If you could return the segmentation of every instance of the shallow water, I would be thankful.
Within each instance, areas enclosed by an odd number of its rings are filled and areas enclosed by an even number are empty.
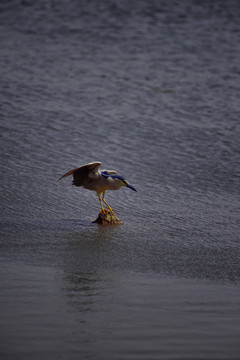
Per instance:
[[[0,4],[1,144],[1,291],[0,295],[1,329],[1,355],[6,359],[132,359],[238,359],[240,351],[239,340],[239,286],[240,276],[239,253],[240,125],[239,120],[240,70],[239,23],[240,7],[237,1],[200,2],[196,1],[94,1],[22,2],[15,0]],[[56,180],[65,172],[76,166],[95,160],[103,162],[103,168],[115,169],[137,188],[137,193],[126,188],[106,194],[106,199],[119,213],[124,226],[102,227],[92,223],[99,211],[98,198],[91,192],[71,186],[70,179]]]

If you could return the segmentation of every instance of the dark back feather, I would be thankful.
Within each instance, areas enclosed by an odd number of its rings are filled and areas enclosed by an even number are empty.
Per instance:
[[[76,186],[83,186],[85,182],[88,178],[89,173],[97,171],[101,164],[101,162],[92,162],[79,167],[77,167],[69,171],[62,176],[59,180],[68,176],[73,175],[73,180],[72,184]]]
[[[83,186],[84,183],[88,177],[89,171],[87,168],[78,168],[80,169],[76,169],[72,174],[73,174],[73,180],[72,184],[76,186]]]

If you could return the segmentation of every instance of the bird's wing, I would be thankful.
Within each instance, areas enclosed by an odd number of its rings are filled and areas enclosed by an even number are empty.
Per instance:
[[[93,162],[77,167],[69,171],[60,178],[59,180],[70,175],[73,175],[73,184],[77,186],[82,186],[84,182],[90,173],[96,173],[98,170],[101,164],[101,162]]]

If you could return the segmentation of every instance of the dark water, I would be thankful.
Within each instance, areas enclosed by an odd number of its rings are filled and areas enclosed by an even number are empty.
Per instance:
[[[97,1],[51,1],[9,0],[0,3],[1,228],[0,356],[4,359],[125,359],[240,359],[240,263],[239,259],[240,207],[239,203],[240,177],[240,1],[127,1],[121,0]],[[125,225],[114,227],[100,227],[91,223],[100,211],[97,197],[89,191],[72,187],[70,180],[56,181],[67,170],[90,161],[102,161],[104,168],[115,169],[138,189],[137,194],[126,188],[106,194],[107,200],[118,212]]]

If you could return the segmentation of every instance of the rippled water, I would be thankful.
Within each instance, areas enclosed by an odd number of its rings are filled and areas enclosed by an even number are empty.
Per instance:
[[[98,1],[49,1],[13,0],[0,3],[0,43],[1,197],[1,291],[0,295],[1,329],[0,355],[5,359],[174,359],[239,359],[240,264],[239,260],[240,114],[239,20],[240,6],[238,1],[126,1],[122,0]],[[106,198],[118,212],[124,226],[100,227],[92,223],[100,210],[97,197],[89,191],[71,186],[71,179],[57,180],[67,170],[90,161],[101,161],[104,168],[115,169],[137,188],[137,193],[127,189],[107,193]]]

